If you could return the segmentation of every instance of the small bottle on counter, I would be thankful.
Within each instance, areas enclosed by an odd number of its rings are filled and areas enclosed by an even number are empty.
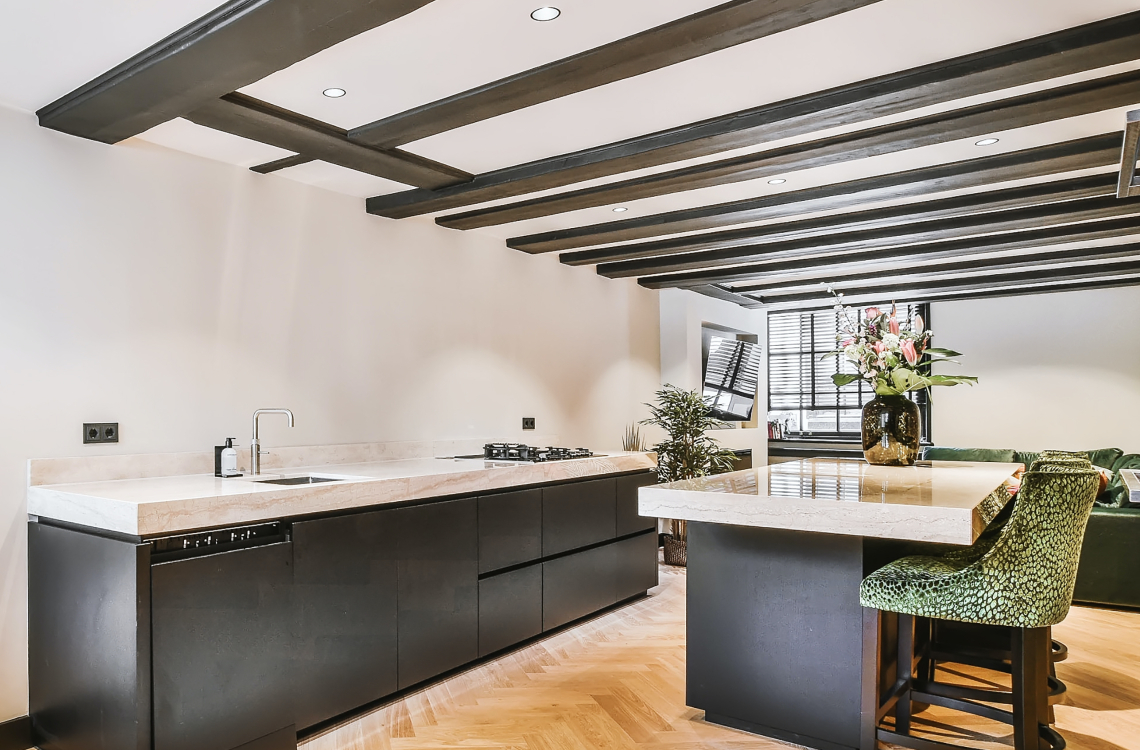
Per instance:
[[[226,438],[225,446],[215,446],[215,476],[225,478],[237,477],[242,475],[237,468],[237,452],[233,445],[234,438]]]

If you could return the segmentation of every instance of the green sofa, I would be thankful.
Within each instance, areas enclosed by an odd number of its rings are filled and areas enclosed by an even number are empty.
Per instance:
[[[1140,497],[1134,498],[1137,502],[1131,504],[1120,474],[1121,469],[1140,469],[1140,455],[1124,454],[1119,448],[1087,451],[1093,464],[1113,472],[1107,487],[1098,498],[1089,521],[1080,560],[1074,598],[1076,602],[1127,608],[1140,608],[1140,573],[1134,564],[1140,549]],[[982,449],[926,447],[922,455],[923,460],[978,461],[1032,464],[1038,453],[1006,449]]]

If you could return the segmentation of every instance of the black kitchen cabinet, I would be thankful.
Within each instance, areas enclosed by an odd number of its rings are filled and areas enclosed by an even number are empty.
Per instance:
[[[289,541],[151,565],[151,605],[154,750],[232,750],[270,735],[289,735],[294,715],[290,661],[293,643],[290,635],[293,546]]]
[[[308,727],[381,698],[397,691],[397,590],[396,511],[380,511],[294,523],[293,530],[294,578],[293,604],[295,645],[293,655],[297,727]]]
[[[614,543],[616,558],[614,566],[614,602],[620,601],[643,594],[649,589],[658,585],[658,573],[657,558],[658,542],[656,529]]]
[[[397,510],[398,590],[398,687],[403,689],[441,674],[478,658],[478,553],[477,500],[473,498],[432,503]]]
[[[614,545],[607,545],[572,554],[543,563],[543,630],[547,631],[602,609],[615,603],[614,593],[615,583],[614,567],[617,558]]]
[[[600,479],[546,487],[542,491],[542,504],[543,556],[547,557],[578,548],[613,539],[616,532],[616,506],[615,483],[614,479]]]
[[[616,536],[620,537],[646,530],[656,529],[657,519],[653,517],[644,517],[639,515],[637,509],[638,488],[648,486],[659,483],[655,471],[617,477],[615,481],[616,489]]]
[[[542,565],[533,565],[480,580],[479,585],[479,656],[483,657],[542,634]]]
[[[478,498],[479,558],[479,573],[482,574],[539,559],[542,555],[542,489],[533,489]]]

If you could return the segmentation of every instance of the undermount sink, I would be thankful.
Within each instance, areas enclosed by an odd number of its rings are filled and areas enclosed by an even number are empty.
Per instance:
[[[280,485],[303,485],[345,481],[347,477],[335,477],[312,475],[304,475],[300,476],[286,477],[270,479],[253,480],[258,483],[262,483]]]

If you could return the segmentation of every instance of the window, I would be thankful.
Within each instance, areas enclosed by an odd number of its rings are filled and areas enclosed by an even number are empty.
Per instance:
[[[768,316],[768,399],[769,421],[779,421],[788,437],[851,438],[861,435],[861,407],[875,397],[867,382],[860,380],[838,389],[831,380],[833,373],[855,373],[854,366],[843,357],[823,357],[836,348],[837,313],[832,309],[807,312],[773,313]],[[922,416],[922,441],[930,441],[930,408],[928,391],[919,391],[908,394],[919,406]],[[899,305],[900,318],[921,314],[929,327],[929,305]],[[887,310],[891,303],[878,305]]]

